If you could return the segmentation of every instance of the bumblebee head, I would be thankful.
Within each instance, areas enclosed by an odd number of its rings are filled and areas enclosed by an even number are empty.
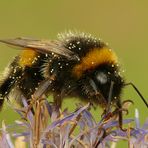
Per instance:
[[[103,106],[105,106],[107,105],[109,101],[113,102],[111,103],[118,102],[115,100],[119,99],[122,91],[123,85],[124,87],[124,82],[123,78],[119,75],[118,70],[118,68],[115,64],[114,66],[106,63],[103,64],[93,70],[89,71],[86,71],[83,75],[79,80],[80,88],[80,93],[83,99],[90,100],[90,102],[94,102]],[[111,89],[112,82],[113,84],[112,88]],[[110,94],[110,90],[111,92],[111,97]],[[112,99],[110,100],[108,99]]]
[[[96,69],[94,71],[89,77],[90,79],[90,83],[91,87],[95,90],[96,93],[94,95],[101,93],[103,98],[104,98],[106,102],[107,104],[110,98],[111,97],[111,101],[116,101],[116,99],[119,99],[124,82],[122,77],[119,75],[118,68],[116,65],[111,65],[106,63],[106,64],[101,65]],[[113,86],[111,86],[112,84],[113,82]],[[110,95],[111,92],[111,96]]]

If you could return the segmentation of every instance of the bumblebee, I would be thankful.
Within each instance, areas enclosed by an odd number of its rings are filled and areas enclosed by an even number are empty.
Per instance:
[[[0,106],[1,108],[5,98],[9,98],[10,94],[17,100],[19,100],[21,95],[22,95],[29,100],[36,91],[42,86],[42,95],[47,95],[52,94],[56,105],[61,106],[63,98],[69,97],[77,97],[84,101],[101,106],[105,109],[112,104],[113,105],[120,109],[121,105],[120,97],[125,83],[123,78],[120,74],[120,70],[116,54],[110,47],[99,39],[96,38],[84,33],[76,33],[68,32],[70,33],[60,34],[58,40],[39,40],[27,38],[21,38],[1,40],[0,41],[4,43],[20,47],[23,47],[20,55],[16,56],[6,69],[0,83]],[[122,117],[120,113],[120,126]]]

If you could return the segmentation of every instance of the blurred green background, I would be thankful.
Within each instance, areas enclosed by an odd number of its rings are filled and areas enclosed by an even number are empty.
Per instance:
[[[51,39],[56,39],[57,33],[65,31],[70,29],[71,30],[75,29],[79,31],[82,31],[90,33],[97,37],[99,37],[109,44],[116,52],[119,57],[123,70],[125,70],[124,75],[127,82],[131,81],[136,85],[146,99],[148,96],[147,90],[148,76],[148,8],[148,1],[144,0],[140,1],[130,0],[109,0],[111,1],[103,0],[94,0],[90,1],[82,0],[72,0],[74,1],[66,0],[41,0],[23,0],[25,1],[15,0],[12,1],[8,0],[0,1],[0,38],[11,38],[23,36],[29,37]],[[140,112],[141,123],[143,123],[148,115],[148,111],[146,107],[134,90],[130,87],[125,88],[124,93],[122,97],[124,99],[131,99],[136,103],[130,108],[130,112],[129,116],[134,117],[134,109],[138,108]],[[19,51],[16,50],[2,44],[0,44],[0,71],[2,71],[7,64]],[[0,115],[0,124],[3,119],[8,123],[12,122],[18,117],[12,110],[11,112],[9,108],[6,104],[4,108]],[[98,115],[100,111],[96,110],[94,114]],[[64,104],[71,104],[71,100],[67,102]]]

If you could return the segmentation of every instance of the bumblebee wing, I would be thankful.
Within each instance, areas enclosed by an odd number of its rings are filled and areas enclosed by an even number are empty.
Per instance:
[[[70,50],[69,50],[63,46],[62,42],[55,40],[54,41],[50,40],[41,40],[26,38],[16,38],[14,39],[8,39],[0,40],[0,42],[15,46],[22,47],[29,49],[29,48],[32,49],[36,50],[37,52],[46,53],[53,53],[64,56],[65,57],[70,60],[72,60],[79,61],[79,57],[75,53]]]

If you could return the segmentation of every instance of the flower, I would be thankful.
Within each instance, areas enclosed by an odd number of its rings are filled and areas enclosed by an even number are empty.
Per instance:
[[[22,101],[24,106],[24,110],[15,109],[16,112],[19,113],[23,120],[16,120],[14,125],[6,126],[3,121],[2,125],[0,139],[0,144],[5,148],[12,148],[19,144],[23,147],[29,146],[30,147],[47,147],[60,148],[58,147],[67,148],[73,147],[82,148],[104,148],[109,145],[116,146],[117,141],[124,140],[128,142],[130,147],[148,147],[148,119],[145,123],[141,128],[139,125],[139,119],[138,110],[136,109],[135,119],[124,119],[123,124],[128,126],[127,130],[123,130],[118,127],[118,119],[110,112],[103,116],[99,122],[96,122],[89,110],[91,106],[89,103],[85,106],[81,105],[77,105],[77,109],[70,114],[66,108],[63,112],[56,106],[49,102],[45,99],[40,99],[36,100],[32,106],[27,104],[26,99],[22,97]],[[131,126],[134,121],[135,127]],[[15,137],[15,144],[12,142]],[[23,111],[27,110],[27,114]]]

